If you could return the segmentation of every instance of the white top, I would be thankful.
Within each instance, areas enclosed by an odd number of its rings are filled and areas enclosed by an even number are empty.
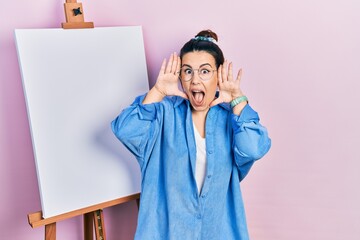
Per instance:
[[[202,138],[196,128],[194,124],[193,123],[196,146],[196,162],[195,175],[198,191],[199,195],[200,194],[204,181],[206,173],[206,143],[205,138]]]

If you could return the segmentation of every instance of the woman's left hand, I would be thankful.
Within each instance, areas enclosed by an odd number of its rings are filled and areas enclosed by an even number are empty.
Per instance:
[[[243,94],[240,87],[240,82],[242,73],[242,69],[239,70],[236,79],[233,78],[233,66],[231,61],[229,64],[227,60],[225,60],[224,64],[219,66],[217,73],[218,74],[218,78],[219,96],[211,102],[210,107],[214,106],[223,102],[229,103],[230,102],[234,99],[238,97],[243,96]]]

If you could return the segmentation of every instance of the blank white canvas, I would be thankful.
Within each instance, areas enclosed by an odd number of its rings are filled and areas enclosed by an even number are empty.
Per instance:
[[[130,105],[136,96],[145,93],[148,89],[148,81],[144,47],[141,27],[114,27],[70,30],[58,29],[16,29],[15,34],[21,71],[34,151],[43,215],[46,218],[123,197],[140,192],[140,171],[136,159],[116,138],[111,131],[110,123],[126,106]]]

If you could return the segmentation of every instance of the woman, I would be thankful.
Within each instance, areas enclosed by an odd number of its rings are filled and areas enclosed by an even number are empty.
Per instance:
[[[179,57],[176,53],[171,54],[169,61],[164,60],[156,83],[146,95],[140,96],[112,122],[112,129],[117,137],[137,158],[142,173],[141,202],[135,239],[148,240],[158,239],[205,240],[234,239],[238,240],[249,239],[240,187],[240,181],[246,176],[254,162],[262,157],[269,150],[271,143],[266,130],[259,122],[258,114],[250,107],[240,87],[241,69],[234,79],[232,72],[232,64],[224,60],[223,54],[217,44],[217,37],[214,32],[207,30],[201,32],[182,47]],[[180,80],[183,91],[178,90],[178,80]]]

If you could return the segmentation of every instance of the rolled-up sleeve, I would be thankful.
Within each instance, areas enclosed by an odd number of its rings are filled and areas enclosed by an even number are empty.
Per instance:
[[[234,134],[233,145],[235,162],[239,170],[239,176],[241,181],[246,176],[254,162],[259,159],[263,157],[269,150],[271,146],[271,140],[268,135],[267,129],[260,124],[258,114],[252,109],[250,105],[246,105],[239,116],[234,114],[232,116],[232,126]]]
[[[159,132],[159,114],[162,114],[161,108],[159,107],[159,103],[147,104],[142,104],[145,94],[136,98],[134,102],[128,107],[123,110],[111,123],[112,130],[115,135],[134,155],[138,161],[142,170],[147,160],[155,141],[156,137]]]

